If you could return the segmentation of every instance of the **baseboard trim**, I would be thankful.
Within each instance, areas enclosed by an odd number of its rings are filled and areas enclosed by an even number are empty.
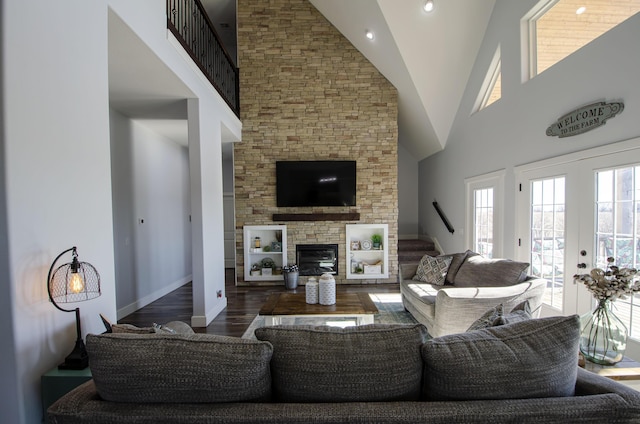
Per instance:
[[[221,301],[217,303],[215,307],[206,314],[206,316],[197,316],[195,315],[191,317],[191,327],[196,328],[206,328],[210,322],[222,312],[227,306],[227,299],[225,296]]]
[[[117,310],[117,318],[118,320],[144,307],[168,294],[173,291],[192,281],[192,275],[188,275],[142,298],[124,307]]]
[[[445,253],[444,252],[441,245],[440,244],[437,239],[438,238],[427,236],[426,235],[421,237],[421,238],[429,240],[427,239],[429,239],[433,242],[436,250],[441,254]]]

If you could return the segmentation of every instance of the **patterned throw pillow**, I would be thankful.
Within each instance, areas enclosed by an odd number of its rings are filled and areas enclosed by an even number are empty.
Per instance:
[[[417,269],[416,274],[412,279],[436,285],[444,285],[447,272],[452,260],[452,256],[443,256],[433,257],[428,255],[424,255],[420,262]]]

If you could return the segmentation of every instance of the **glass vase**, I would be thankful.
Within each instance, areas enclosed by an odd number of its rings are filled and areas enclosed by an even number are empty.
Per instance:
[[[622,321],[615,315],[611,309],[611,302],[604,300],[600,300],[598,305],[593,312],[585,314],[581,318],[580,350],[586,359],[592,362],[603,365],[612,365],[621,361],[624,357],[627,342],[628,330]]]

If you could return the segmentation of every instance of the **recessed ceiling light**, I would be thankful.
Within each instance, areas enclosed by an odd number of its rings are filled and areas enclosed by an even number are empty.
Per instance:
[[[583,14],[586,10],[586,7],[582,6],[583,7],[579,7],[576,11],[576,14],[579,15]]]
[[[426,12],[430,12],[433,11],[434,7],[434,1],[432,0],[427,0],[424,4],[424,6],[423,7]]]
[[[371,30],[367,30],[365,34],[365,35],[367,39],[372,40],[374,39],[374,34]]]

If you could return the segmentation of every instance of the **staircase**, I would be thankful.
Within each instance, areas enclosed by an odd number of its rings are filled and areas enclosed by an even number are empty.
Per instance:
[[[421,258],[425,255],[435,256],[439,255],[432,240],[412,239],[398,239],[398,260],[399,264],[415,262],[419,262]]]

